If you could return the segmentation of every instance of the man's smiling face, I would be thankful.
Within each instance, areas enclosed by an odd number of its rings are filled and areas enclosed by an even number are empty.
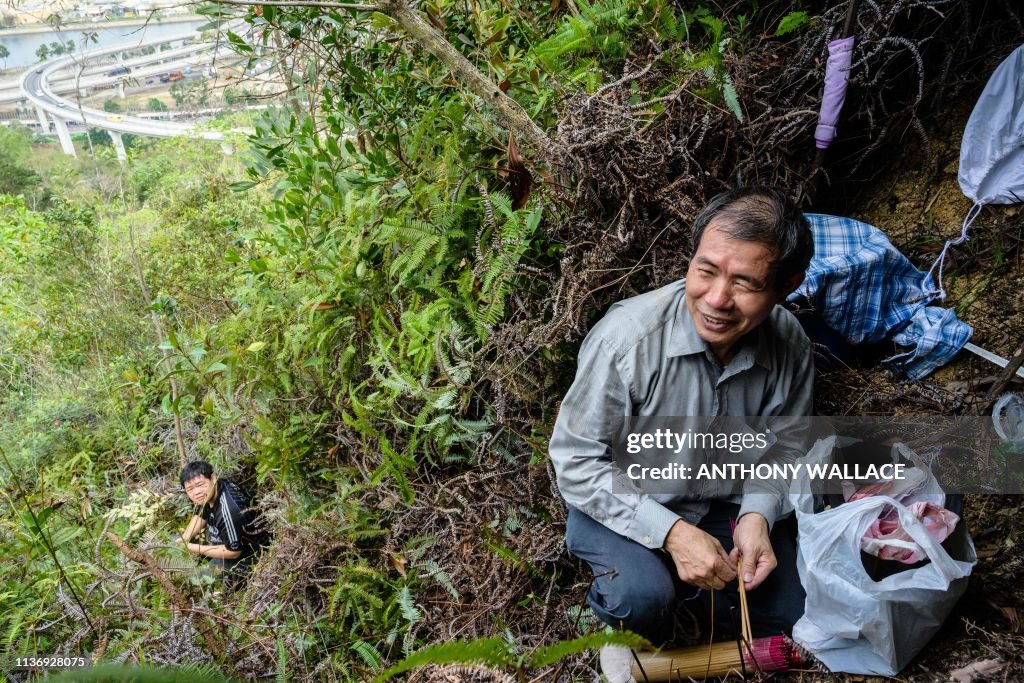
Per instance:
[[[212,497],[216,489],[216,476],[209,478],[199,475],[184,483],[184,489],[187,496],[194,505],[201,506],[207,503]]]
[[[767,245],[751,241],[734,239],[716,226],[713,219],[702,235],[697,249],[690,262],[686,277],[686,304],[700,337],[706,342],[723,365],[727,364],[735,354],[735,345],[742,336],[759,326],[770,314],[775,305],[786,297],[774,287],[772,267],[774,253]]]

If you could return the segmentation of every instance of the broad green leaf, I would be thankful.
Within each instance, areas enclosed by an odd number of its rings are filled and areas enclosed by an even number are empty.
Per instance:
[[[794,31],[809,23],[809,16],[807,12],[803,11],[796,11],[788,14],[780,20],[779,24],[774,34],[776,37],[784,35]]]
[[[207,367],[205,370],[205,374],[208,375],[216,374],[228,370],[228,366],[222,362],[215,362]]]

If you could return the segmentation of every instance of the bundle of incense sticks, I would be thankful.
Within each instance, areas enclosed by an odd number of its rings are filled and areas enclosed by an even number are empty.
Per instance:
[[[745,583],[743,579],[743,557],[738,560],[737,566],[738,586],[738,592],[740,600],[741,630],[741,638],[744,643],[753,643],[749,613],[745,590]]]
[[[632,675],[638,681],[680,681],[758,672],[780,671],[798,667],[803,663],[799,649],[785,636],[780,635],[770,637],[752,639],[749,649],[745,643],[723,642],[700,646],[654,652],[637,652],[632,668]]]

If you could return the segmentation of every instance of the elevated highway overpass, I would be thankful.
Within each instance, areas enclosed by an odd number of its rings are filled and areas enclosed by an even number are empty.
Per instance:
[[[136,116],[122,116],[91,108],[83,107],[77,103],[60,97],[49,82],[51,76],[85,59],[91,60],[125,51],[125,46],[93,50],[79,55],[71,55],[49,61],[43,66],[25,71],[19,79],[20,94],[34,106],[43,131],[49,131],[51,119],[64,152],[72,156],[76,154],[67,125],[69,121],[81,122],[84,126],[107,130],[112,137],[119,160],[124,161],[126,156],[122,135],[126,133],[156,137],[184,136],[224,143],[224,132],[205,130],[191,123],[152,119]],[[167,71],[166,64],[138,69],[131,75],[138,77],[146,73],[163,73]],[[149,44],[159,44],[169,42],[166,38],[139,45],[134,43],[130,49],[134,50]],[[106,79],[117,78],[105,74],[92,79]],[[184,40],[186,35],[172,40]],[[249,133],[245,129],[234,132]]]
[[[73,93],[76,88],[86,89],[125,82],[167,72],[200,65],[210,58],[206,54],[216,49],[214,43],[193,43],[169,50],[124,60],[85,64],[72,64],[71,69],[63,69],[52,74],[47,80],[54,93]],[[0,82],[0,104],[8,104],[25,99],[19,78]],[[234,55],[223,45],[212,58],[217,59]],[[128,73],[110,76],[110,72],[120,68],[129,69]],[[44,69],[58,60],[53,60],[43,65],[36,65],[35,70]],[[164,44],[171,41],[160,41]]]

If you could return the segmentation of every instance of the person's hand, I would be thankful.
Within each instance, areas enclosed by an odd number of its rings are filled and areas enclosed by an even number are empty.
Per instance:
[[[720,589],[736,577],[735,565],[718,540],[700,529],[679,519],[670,530],[663,547],[671,556],[680,579],[689,584],[705,589]]]
[[[730,555],[730,560],[735,566],[742,556],[743,563],[741,579],[747,591],[758,587],[776,567],[778,563],[770,542],[767,519],[757,513],[747,513],[740,518],[733,533],[734,548]]]

